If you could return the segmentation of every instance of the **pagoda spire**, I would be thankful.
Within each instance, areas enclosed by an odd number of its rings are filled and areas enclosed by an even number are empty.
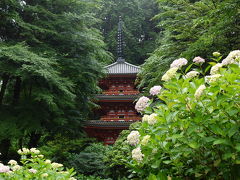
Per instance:
[[[125,61],[123,57],[123,28],[122,30],[123,26],[123,22],[121,16],[119,16],[118,29],[118,34],[117,41],[118,39],[117,49],[118,57],[117,62],[123,62]]]

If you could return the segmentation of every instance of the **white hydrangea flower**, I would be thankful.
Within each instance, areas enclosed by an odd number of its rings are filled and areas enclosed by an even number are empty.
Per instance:
[[[213,52],[213,56],[215,57],[219,57],[221,54],[218,52]]]
[[[48,159],[46,160],[45,161],[46,164],[51,164],[51,160]]]
[[[165,81],[169,81],[171,79],[175,76],[178,69],[177,67],[173,67],[175,68],[171,68],[163,75],[161,80]]]
[[[15,171],[22,169],[21,168],[21,166],[20,165],[16,165],[11,168],[14,172]]]
[[[44,158],[44,155],[41,154],[37,156],[40,158]]]
[[[5,164],[0,163],[0,173],[5,173],[10,172],[10,167],[3,165]]]
[[[19,2],[21,6],[25,6],[26,4],[26,2],[25,1],[21,1]]]
[[[35,148],[31,148],[30,151],[31,153],[38,154],[41,152]]]
[[[158,114],[153,113],[149,116],[148,120],[148,124],[152,125],[156,123],[157,121],[157,117],[156,119],[157,115]]]
[[[193,61],[193,62],[197,64],[201,64],[205,62],[205,59],[204,59],[199,56],[198,56],[194,58]]]
[[[13,160],[10,160],[8,163],[8,164],[13,165],[17,165],[18,164],[17,161]]]
[[[23,154],[27,154],[31,151],[30,150],[26,148],[22,148],[22,152]]]
[[[196,99],[199,99],[203,92],[206,88],[206,86],[204,85],[203,85],[199,86],[199,87],[196,91],[194,95]]]
[[[54,168],[58,168],[63,167],[63,165],[58,163],[53,163],[50,165]]]
[[[205,78],[205,82],[209,84],[216,82],[221,76],[221,74],[213,74],[215,75],[207,76]]]
[[[150,94],[153,95],[158,95],[160,92],[162,88],[161,86],[155,86],[150,89]]]
[[[174,60],[170,66],[170,68],[176,68],[174,67],[179,68],[180,68],[188,63],[187,59],[183,58],[179,58],[179,59]]]
[[[21,149],[20,149],[16,152],[20,155],[23,153]]]
[[[231,52],[230,52],[228,56],[222,61],[222,65],[224,66],[230,64],[238,63],[239,62],[236,62],[240,60],[240,50],[235,50]]]
[[[199,73],[200,72],[195,71],[191,71],[189,72],[184,76],[187,78],[192,78],[196,77]]]
[[[33,173],[34,174],[38,173],[37,172],[37,170],[32,168],[28,170],[30,171],[29,172]]]
[[[150,115],[144,115],[142,118],[142,122],[148,122],[149,116]]]
[[[44,173],[40,176],[43,177],[48,177],[48,173]]]
[[[149,141],[151,136],[149,135],[145,135],[147,136],[144,136],[141,142],[142,145],[147,145],[147,144]]]
[[[137,161],[140,162],[143,160],[144,154],[142,154],[140,147],[138,147],[132,150],[132,158]]]
[[[148,103],[150,100],[150,99],[144,96],[140,98],[139,99],[136,104],[135,107],[135,109],[139,112],[143,111],[148,105]]]
[[[78,180],[76,178],[72,177],[68,180]]]
[[[211,67],[210,74],[213,75],[218,73],[220,69],[223,65],[221,63],[217,63],[217,64]]]
[[[131,132],[127,137],[127,141],[130,145],[135,146],[139,143],[140,139],[139,140],[140,135],[138,131],[131,131]]]

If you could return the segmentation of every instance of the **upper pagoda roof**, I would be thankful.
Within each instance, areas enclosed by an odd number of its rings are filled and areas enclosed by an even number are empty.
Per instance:
[[[108,74],[135,74],[139,73],[140,69],[140,67],[129,63],[124,60],[125,59],[119,58],[118,59],[116,62],[109,65],[105,67],[107,71]]]
[[[140,69],[140,67],[138,66],[132,65],[134,64],[127,63],[123,57],[124,42],[123,37],[123,22],[121,16],[119,16],[118,30],[117,43],[117,51],[118,57],[116,62],[109,65],[105,67],[107,71],[108,74],[116,75],[121,74],[119,75],[130,74],[135,74],[139,73]]]

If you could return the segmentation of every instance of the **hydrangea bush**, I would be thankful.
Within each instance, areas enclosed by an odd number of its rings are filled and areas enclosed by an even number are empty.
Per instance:
[[[233,51],[220,63],[222,56],[217,52],[213,53],[213,57],[211,61],[207,61],[200,57],[193,58],[193,63],[186,67],[187,60],[183,58],[178,59],[172,63],[169,69],[162,78],[163,83],[162,87],[159,86],[151,88],[150,93],[153,98],[151,100],[146,97],[140,98],[136,105],[136,109],[143,114],[142,123],[138,129],[129,134],[127,141],[132,148],[132,159],[129,165],[138,176],[143,179],[148,178],[153,179],[230,179],[240,177],[239,173],[240,165],[240,103],[240,50]]]
[[[65,170],[62,164],[51,162],[51,160],[47,159],[44,158],[44,155],[40,154],[39,150],[35,148],[27,149],[28,148],[24,148],[17,151],[19,155],[20,153],[21,157],[20,163],[14,160],[10,160],[7,165],[0,163],[0,179],[9,180],[22,180],[43,179],[49,179],[68,180],[77,180],[73,176],[75,173],[73,169],[69,169]]]

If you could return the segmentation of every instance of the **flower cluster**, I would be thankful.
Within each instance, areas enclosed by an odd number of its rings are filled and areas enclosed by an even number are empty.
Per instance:
[[[150,100],[150,99],[144,96],[140,98],[139,99],[136,104],[135,107],[135,109],[139,112],[143,111],[148,105],[148,103]]]
[[[210,69],[210,74],[213,75],[218,73],[220,69],[223,65],[220,63],[215,64],[217,65],[212,66],[211,71]]]
[[[19,149],[18,152],[17,150],[18,154],[23,155],[29,154],[30,152],[30,150],[26,148],[21,148],[23,149]]]
[[[205,62],[205,59],[202,58],[198,56],[199,57],[195,57],[193,60],[193,62],[197,64],[201,64]]]
[[[222,65],[225,66],[225,65],[237,63],[239,60],[240,62],[240,50],[235,50],[231,52],[230,52],[228,56],[222,61]]]
[[[144,136],[141,142],[142,145],[147,145],[147,144],[149,141],[151,136],[149,135],[145,135],[147,136]]]
[[[32,168],[28,170],[30,171],[28,172],[35,174],[37,173],[37,170]]]
[[[165,81],[169,81],[170,80],[175,76],[178,69],[177,67],[173,67],[175,68],[171,68],[162,76],[162,80]]]
[[[203,85],[199,86],[199,87],[196,91],[194,95],[196,99],[199,99],[203,92],[206,88],[206,86],[204,85]]]
[[[193,78],[197,76],[198,74],[199,76],[199,72],[195,71],[191,71],[189,72],[184,76],[187,78]]]
[[[52,163],[51,166],[56,169],[57,168],[63,167],[63,165],[59,163]]]
[[[140,162],[143,160],[144,154],[142,154],[140,147],[138,147],[132,150],[132,158],[137,161]]]
[[[17,161],[13,160],[10,160],[8,163],[8,164],[13,165],[17,165],[18,164]]]
[[[213,56],[215,57],[219,57],[221,54],[218,52],[213,52]]]
[[[0,163],[0,173],[3,173],[10,172],[10,167],[8,166],[3,165],[5,164]]]
[[[209,76],[205,76],[205,82],[209,84],[216,82],[221,76],[220,74],[216,74]]]
[[[3,165],[5,164],[0,163],[0,179],[26,179],[26,177],[28,177],[27,179],[40,179],[44,178],[53,179],[68,179],[77,180],[71,176],[75,173],[71,171],[73,170],[68,170],[64,171],[63,165],[58,163],[53,162],[53,163],[49,160],[45,160],[43,155],[42,155],[38,149],[34,148],[29,149],[25,148],[21,148],[23,149],[18,150],[18,153],[23,156],[21,156],[21,162],[22,166],[18,165],[17,161],[13,160],[8,161],[9,166]]]
[[[149,117],[150,116],[145,114],[142,118],[142,122],[148,122]]]
[[[146,122],[150,125],[152,125],[156,123],[157,121],[157,114],[153,113],[150,115],[144,115],[142,118],[142,122]]]
[[[156,123],[157,121],[157,114],[153,113],[149,116],[148,120],[148,124],[152,125]]]
[[[127,142],[131,145],[135,146],[139,143],[140,139],[139,140],[140,135],[138,131],[130,131],[132,132],[128,135],[127,140]]]
[[[162,88],[161,86],[155,86],[151,88],[149,92],[151,95],[158,95],[160,92]]]
[[[30,151],[31,153],[36,154],[40,154],[40,151],[35,148],[31,148]]]
[[[170,66],[170,68],[178,68],[178,69],[187,64],[188,63],[187,59],[183,58],[179,58],[179,59],[174,60]]]

